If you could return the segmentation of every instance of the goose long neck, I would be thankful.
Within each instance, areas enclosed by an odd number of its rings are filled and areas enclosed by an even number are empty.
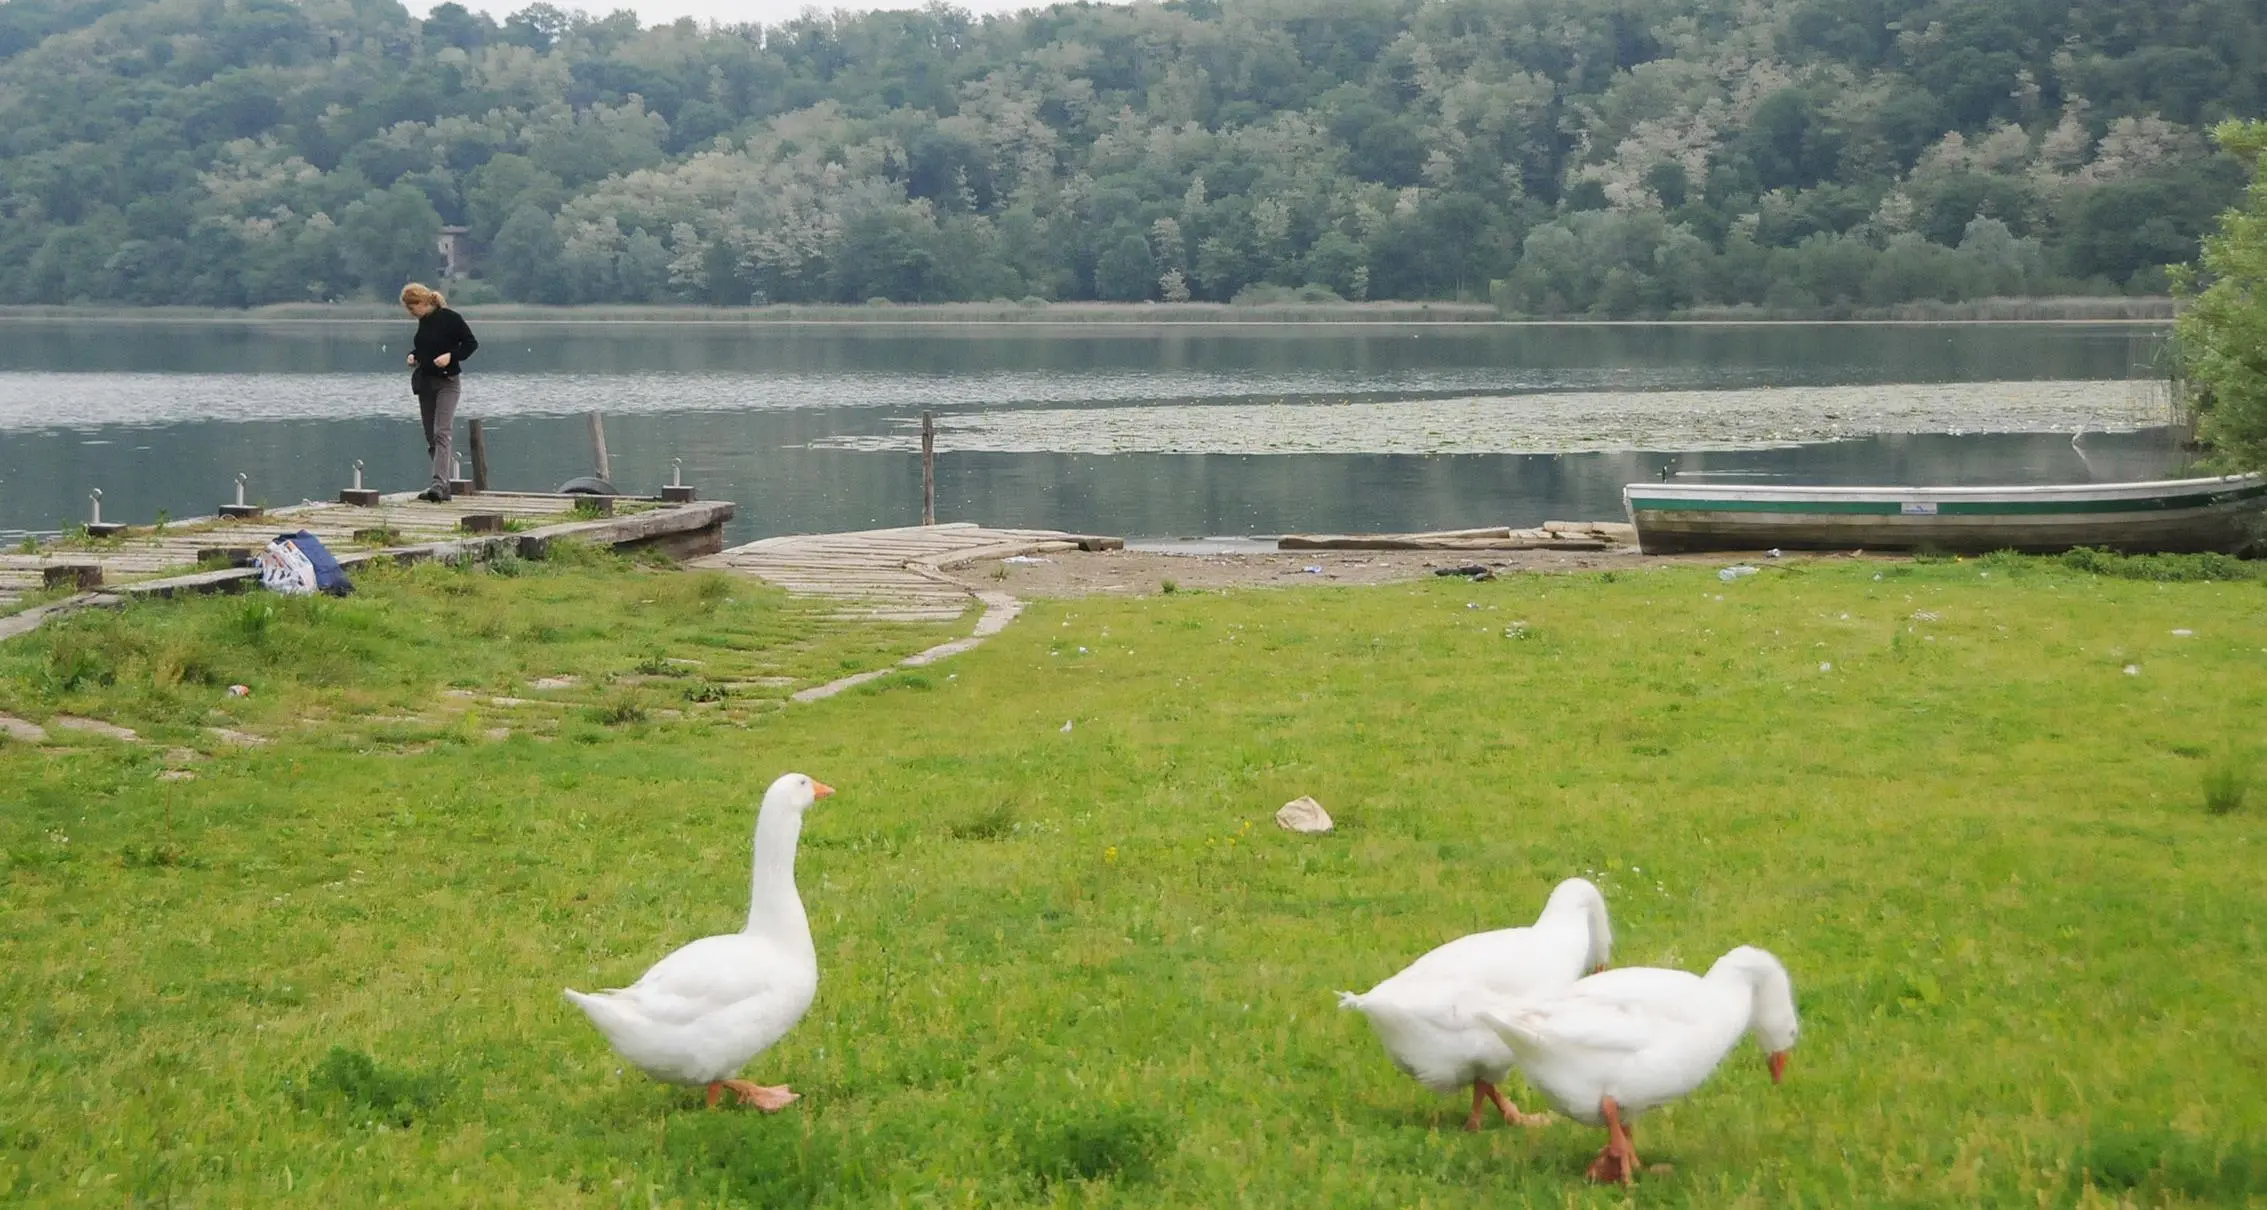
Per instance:
[[[799,941],[804,948],[810,946],[808,923],[795,883],[795,859],[801,823],[800,812],[766,807],[759,815],[754,835],[750,906],[746,932],[784,941]]]
[[[1612,940],[1610,926],[1603,897],[1587,887],[1565,887],[1553,895],[1534,926],[1539,931],[1562,937],[1569,946],[1580,946],[1584,957],[1583,972],[1605,964],[1610,960]]]
[[[1734,1005],[1741,1031],[1753,1029],[1759,1020],[1779,1007],[1791,1012],[1792,996],[1791,983],[1783,968],[1773,962],[1759,960],[1753,956],[1736,951],[1709,969],[1706,981],[1720,987],[1728,1005]]]

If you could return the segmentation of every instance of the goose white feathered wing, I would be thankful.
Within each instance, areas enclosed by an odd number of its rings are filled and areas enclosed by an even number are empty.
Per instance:
[[[623,1057],[651,1077],[668,1083],[701,1084],[722,1080],[779,1041],[803,1017],[815,997],[818,974],[762,938],[742,933],[701,938],[669,954],[627,988],[599,993],[565,992]]]
[[[1473,1014],[1478,1006],[1526,999],[1570,985],[1582,972],[1580,951],[1561,946],[1559,954],[1529,926],[1463,936],[1434,949],[1365,993],[1341,993],[1341,1005],[1364,1013],[1396,1067],[1436,1092],[1451,1092],[1477,1081],[1500,1081],[1514,1063],[1509,1046]]]
[[[1507,1044],[1474,1015],[1476,1008],[1524,1001],[1561,990],[1610,956],[1611,935],[1602,895],[1585,879],[1568,879],[1556,888],[1536,924],[1468,935],[1438,946],[1365,993],[1340,992],[1340,1006],[1362,1011],[1397,1068],[1436,1092],[1450,1092],[1468,1085],[1474,1089],[1474,1108],[1466,1128],[1477,1129],[1482,1099],[1493,1099],[1507,1120],[1528,1121],[1493,1088],[1512,1068],[1513,1056]]]
[[[1577,1120],[1608,1129],[1608,1143],[1588,1170],[1593,1180],[1630,1182],[1639,1165],[1626,1121],[1646,1110],[1684,1097],[1706,1081],[1744,1034],[1752,1033],[1768,1055],[1772,1080],[1779,1081],[1799,1030],[1790,982],[1783,964],[1766,951],[1742,945],[1718,960],[1705,976],[1658,968],[1625,968],[1584,977],[1561,994],[1540,1001],[1491,1007],[1475,1014],[1512,1049],[1518,1069],[1560,1111]]]
[[[1700,977],[1683,971],[1626,967],[1589,976],[1549,1000],[1478,1011],[1474,1016],[1508,1045],[1523,1076],[1563,1113],[1591,1125],[1603,1124],[1601,1104],[1609,1095],[1629,1115],[1686,1095],[1704,1081],[1737,1042],[1745,1025],[1745,1013],[1707,988]]]

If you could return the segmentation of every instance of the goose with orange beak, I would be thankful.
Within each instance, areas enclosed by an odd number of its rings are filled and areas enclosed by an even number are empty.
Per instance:
[[[1782,963],[1767,951],[1743,945],[1722,956],[1704,976],[1663,968],[1626,967],[1584,977],[1560,995],[1545,1000],[1477,1012],[1478,1019],[1505,1041],[1524,1077],[1569,1118],[1607,1129],[1607,1143],[1587,1172],[1595,1181],[1633,1183],[1639,1163],[1627,1122],[1647,1110],[1680,1099],[1699,1087],[1745,1035],[1752,1035],[1767,1055],[1767,1066],[1774,1084],[1782,1080],[1799,1030],[1790,977]]]
[[[670,953],[626,988],[594,993],[564,991],[623,1058],[659,1082],[707,1087],[707,1104],[714,1107],[724,1091],[767,1112],[777,1112],[799,1097],[787,1086],[766,1086],[735,1078],[737,1071],[782,1039],[803,1017],[816,996],[818,976],[815,948],[794,879],[794,860],[804,813],[817,801],[834,793],[833,788],[797,772],[778,778],[763,796],[755,827],[749,915],[743,931],[698,939]]]

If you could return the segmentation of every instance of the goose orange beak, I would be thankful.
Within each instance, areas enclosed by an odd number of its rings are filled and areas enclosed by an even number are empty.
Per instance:
[[[1783,1082],[1784,1073],[1791,1055],[1786,1051],[1780,1051],[1770,1054],[1767,1061],[1772,1081],[1776,1084]]]
[[[836,793],[834,788],[822,782],[813,781],[814,798],[823,799]]]

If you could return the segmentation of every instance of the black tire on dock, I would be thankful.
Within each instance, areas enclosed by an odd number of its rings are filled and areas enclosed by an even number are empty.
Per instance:
[[[567,481],[556,490],[558,494],[594,495],[601,496],[616,496],[620,494],[607,480],[592,476],[582,476]]]

